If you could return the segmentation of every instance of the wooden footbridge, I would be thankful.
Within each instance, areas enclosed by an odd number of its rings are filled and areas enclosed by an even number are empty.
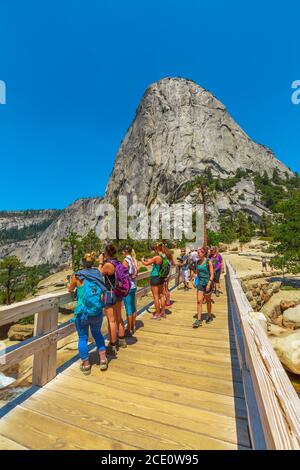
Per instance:
[[[83,376],[79,370],[77,361],[62,370],[56,370],[57,341],[74,332],[73,323],[57,327],[59,305],[70,301],[69,294],[52,294],[0,309],[0,326],[35,313],[35,338],[6,351],[1,371],[33,354],[33,387],[24,399],[19,399],[2,412],[0,424],[0,449],[228,449],[300,449],[300,401],[277,357],[270,346],[262,325],[253,314],[232,267],[227,262],[226,287],[222,296],[215,299],[214,310],[216,317],[213,322],[198,329],[191,328],[196,308],[195,289],[186,292],[181,288],[178,273],[173,274],[174,289],[172,293],[173,304],[166,319],[155,323],[145,309],[138,319],[138,330],[134,338],[128,339],[128,348],[120,350],[118,359],[111,360],[107,372],[101,373],[97,364],[97,354],[91,353],[93,364],[91,376]],[[149,287],[144,287],[137,293],[141,300],[149,291]],[[148,273],[140,276],[146,278]]]

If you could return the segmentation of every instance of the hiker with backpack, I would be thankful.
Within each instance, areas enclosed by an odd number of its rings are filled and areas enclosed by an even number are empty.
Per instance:
[[[84,375],[89,375],[91,372],[91,366],[89,360],[88,340],[89,336],[89,328],[97,346],[100,358],[100,370],[103,371],[107,370],[108,366],[105,343],[101,330],[103,318],[103,309],[104,305],[103,296],[106,290],[103,277],[99,271],[94,265],[96,261],[96,253],[92,252],[86,254],[83,258],[82,262],[84,269],[74,273],[70,280],[67,281],[67,285],[68,291],[72,293],[76,291],[77,302],[74,314],[76,327],[78,334],[78,348],[80,357],[82,362],[80,368]]]
[[[151,259],[147,260],[143,257],[142,257],[141,261],[143,265],[147,267],[152,265],[152,269],[150,278],[150,282],[155,308],[155,312],[151,319],[154,320],[160,320],[165,317],[166,317],[165,310],[164,283],[169,273],[169,263],[167,255],[169,251],[162,243],[158,243],[153,247],[154,255]]]
[[[124,266],[128,269],[130,280],[130,289],[128,295],[124,299],[124,303],[127,319],[127,327],[125,332],[125,336],[130,336],[135,333],[136,315],[137,315],[136,300],[137,283],[138,267],[137,262],[134,251],[130,245],[126,245],[123,250],[123,254],[125,258],[123,262]]]
[[[218,298],[222,292],[221,291],[220,277],[224,272],[223,260],[222,256],[219,252],[217,247],[211,247],[210,251],[209,256],[213,264],[215,276],[214,277],[215,293]]]
[[[128,270],[121,262],[116,259],[117,251],[113,244],[108,244],[105,248],[103,255],[99,260],[100,264],[99,269],[104,277],[107,290],[105,300],[105,307],[104,311],[108,321],[108,327],[110,342],[108,350],[113,356],[117,357],[117,350],[120,348],[126,348],[127,344],[125,338],[125,327],[121,311],[123,298],[128,295],[130,288],[130,282]]]

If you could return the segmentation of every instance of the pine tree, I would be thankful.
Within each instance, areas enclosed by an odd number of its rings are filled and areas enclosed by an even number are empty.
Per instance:
[[[278,204],[276,208],[279,214],[277,223],[273,225],[272,230],[273,250],[275,251],[276,255],[272,262],[273,265],[280,268],[284,267],[288,272],[295,273],[300,273],[300,190],[294,190],[291,194],[288,200],[285,200]]]
[[[81,237],[77,232],[71,231],[67,236],[61,240],[64,244],[65,248],[69,249],[70,251],[72,263],[72,269],[75,270],[78,256],[78,251],[80,247],[81,239]]]
[[[10,256],[3,259],[0,263],[0,288],[4,295],[4,300],[7,305],[9,305],[15,300],[15,296],[18,290],[23,286],[24,280],[24,274],[26,269],[24,264],[15,256]]]

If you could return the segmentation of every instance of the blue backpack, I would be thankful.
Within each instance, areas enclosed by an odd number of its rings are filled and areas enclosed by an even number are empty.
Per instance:
[[[98,269],[89,268],[79,271],[75,274],[78,279],[83,280],[84,278],[84,293],[81,304],[77,310],[76,308],[76,314],[80,316],[81,323],[84,324],[88,322],[88,317],[96,317],[102,315],[103,307],[104,307],[103,296],[106,293],[107,289],[102,275]]]

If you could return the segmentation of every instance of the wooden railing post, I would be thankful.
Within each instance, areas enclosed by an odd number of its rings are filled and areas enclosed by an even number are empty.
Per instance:
[[[53,342],[44,349],[36,353],[35,353],[33,361],[33,370],[32,381],[33,385],[42,386],[52,380],[56,375],[57,353],[57,343]],[[46,334],[56,330],[58,323],[58,306],[56,306],[51,309],[36,314],[35,319],[35,324],[34,335],[38,336]]]

